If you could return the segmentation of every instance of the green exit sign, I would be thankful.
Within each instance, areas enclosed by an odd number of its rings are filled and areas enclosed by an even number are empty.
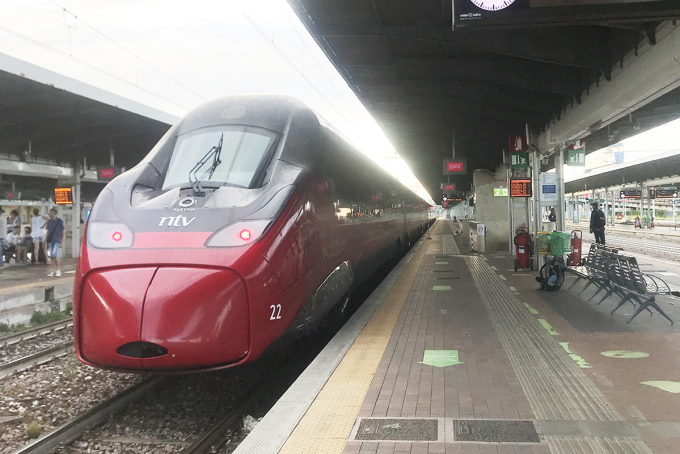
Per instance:
[[[507,197],[508,195],[508,189],[506,188],[494,188],[494,197]]]

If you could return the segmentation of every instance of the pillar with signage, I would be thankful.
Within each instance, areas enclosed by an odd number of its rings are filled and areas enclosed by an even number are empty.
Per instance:
[[[509,161],[508,178],[510,189],[510,194],[508,207],[510,216],[509,240],[509,248],[513,256],[516,252],[514,245],[514,236],[515,232],[518,227],[529,227],[530,223],[530,206],[529,202],[530,198],[518,195],[519,192],[524,192],[518,185],[518,181],[527,179],[531,180],[529,172],[529,156],[527,138],[525,135],[514,135],[509,137],[508,143],[509,149]],[[512,188],[514,181],[514,192]]]

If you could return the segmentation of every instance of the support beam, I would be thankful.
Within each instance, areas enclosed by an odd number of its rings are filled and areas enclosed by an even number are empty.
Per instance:
[[[539,136],[538,146],[542,150],[547,150],[568,141],[585,137],[589,134],[608,125],[680,86],[680,28],[667,22],[661,30],[657,30],[657,44],[650,47],[638,57],[630,57],[624,64],[624,68],[612,76],[611,82],[606,83],[583,99],[581,104],[576,106]]]

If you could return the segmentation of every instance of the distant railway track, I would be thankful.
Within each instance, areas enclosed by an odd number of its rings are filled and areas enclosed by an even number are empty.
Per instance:
[[[69,319],[62,320],[38,326],[38,327],[28,329],[12,334],[6,336],[0,337],[0,348],[12,345],[19,342],[36,338],[40,336],[56,332],[69,327],[73,327],[73,321],[70,317]]]
[[[39,326],[0,338],[0,379],[4,378],[15,373],[23,371],[67,355],[73,348],[72,334],[70,329],[73,325],[72,318]]]
[[[680,261],[680,246],[668,245],[638,240],[613,233],[606,232],[605,235],[607,245],[621,248],[626,251],[657,258],[674,261]],[[594,242],[594,235],[584,232],[583,239],[588,242]]]
[[[0,379],[8,376],[48,362],[66,355],[73,350],[73,342],[68,342],[66,343],[60,344],[8,362],[0,364]]]

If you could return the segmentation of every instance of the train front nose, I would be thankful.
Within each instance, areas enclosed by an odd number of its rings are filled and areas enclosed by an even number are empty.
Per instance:
[[[238,361],[247,354],[249,343],[249,327],[247,295],[243,281],[232,270],[182,267],[150,267],[111,270],[95,272],[88,277],[82,291],[80,317],[80,348],[82,357],[93,363],[114,368],[131,369],[163,370],[211,367]]]

